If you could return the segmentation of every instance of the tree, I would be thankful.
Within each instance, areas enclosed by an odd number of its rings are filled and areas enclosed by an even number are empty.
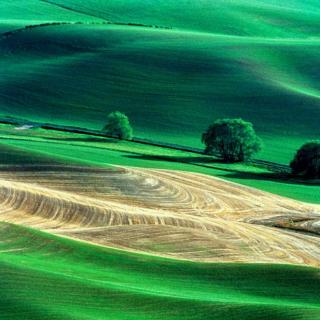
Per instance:
[[[313,141],[305,144],[298,150],[294,158],[290,164],[290,166],[294,175],[302,175],[307,178],[314,179],[320,179],[320,141]]]
[[[252,124],[241,119],[219,119],[212,124],[202,136],[202,141],[206,146],[205,153],[209,154],[213,154],[215,153],[222,157],[226,162],[240,162],[249,159],[254,154],[261,150],[262,144],[260,139],[255,132]]]
[[[107,118],[107,123],[103,129],[104,132],[108,134],[118,138],[121,139],[131,140],[133,135],[133,131],[128,118],[126,115],[118,111],[109,114]]]

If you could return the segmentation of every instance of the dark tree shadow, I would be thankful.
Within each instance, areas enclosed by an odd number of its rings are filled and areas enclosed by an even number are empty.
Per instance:
[[[224,162],[220,159],[213,158],[209,156],[189,157],[174,156],[160,155],[144,155],[138,154],[136,155],[128,155],[129,158],[133,158],[138,159],[140,158],[146,160],[159,160],[171,162],[177,162],[195,164],[199,163],[200,164],[206,166],[205,164],[211,164],[218,163],[225,164],[225,162]]]
[[[164,161],[169,162],[182,163],[205,168],[209,169],[213,169],[223,171],[227,173],[226,177],[233,179],[254,180],[266,180],[274,182],[310,186],[320,186],[320,180],[309,180],[301,178],[298,178],[289,173],[281,172],[247,172],[232,168],[228,168],[215,165],[216,164],[224,164],[228,167],[228,163],[226,163],[220,159],[215,159],[208,156],[194,157],[165,156],[161,155],[135,155],[131,154],[129,155],[124,155],[124,157],[135,159],[145,160],[150,161]]]
[[[92,142],[111,143],[116,143],[120,141],[119,139],[107,138],[102,137],[100,138],[92,138],[94,137],[86,138],[62,138],[46,137],[46,139],[51,140],[61,141],[68,142]]]
[[[320,186],[320,180],[315,180],[305,179],[302,177],[296,177],[289,173],[280,173],[274,172],[264,173],[246,172],[236,171],[228,175],[229,179],[230,178],[246,180],[250,179],[251,180],[268,180],[274,182],[299,185],[310,186]]]

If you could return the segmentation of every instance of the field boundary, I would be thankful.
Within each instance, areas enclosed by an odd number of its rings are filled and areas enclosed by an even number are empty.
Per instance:
[[[109,21],[105,20],[105,21],[98,22],[100,21],[85,22],[81,21],[69,22],[60,21],[56,22],[47,22],[39,24],[24,25],[26,26],[20,28],[7,31],[1,34],[1,37],[6,38],[7,38],[19,33],[38,28],[54,26],[71,25],[115,25],[133,27],[140,27],[144,28],[161,29],[170,30],[173,28],[171,27],[155,25],[148,25],[139,23],[125,22],[117,22]]]

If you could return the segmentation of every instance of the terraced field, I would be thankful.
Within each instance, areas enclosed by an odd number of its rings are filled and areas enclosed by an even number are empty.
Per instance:
[[[38,168],[30,166],[10,171],[2,170],[0,179],[1,220],[32,227],[56,234],[123,249],[132,250],[197,261],[254,262],[287,263],[320,266],[320,248],[319,244],[320,224],[320,206],[308,205],[200,174],[163,170],[129,168],[107,169],[94,169],[77,167],[45,166]]]

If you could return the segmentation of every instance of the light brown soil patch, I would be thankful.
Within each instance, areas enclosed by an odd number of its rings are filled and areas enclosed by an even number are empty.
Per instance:
[[[306,204],[236,184],[200,174],[174,171],[129,168],[105,169],[53,166],[46,166],[39,168],[10,169],[0,171],[0,220],[32,227],[56,234],[104,245],[130,250],[140,251],[172,257],[197,261],[252,262],[287,263],[320,266],[320,207]]]

